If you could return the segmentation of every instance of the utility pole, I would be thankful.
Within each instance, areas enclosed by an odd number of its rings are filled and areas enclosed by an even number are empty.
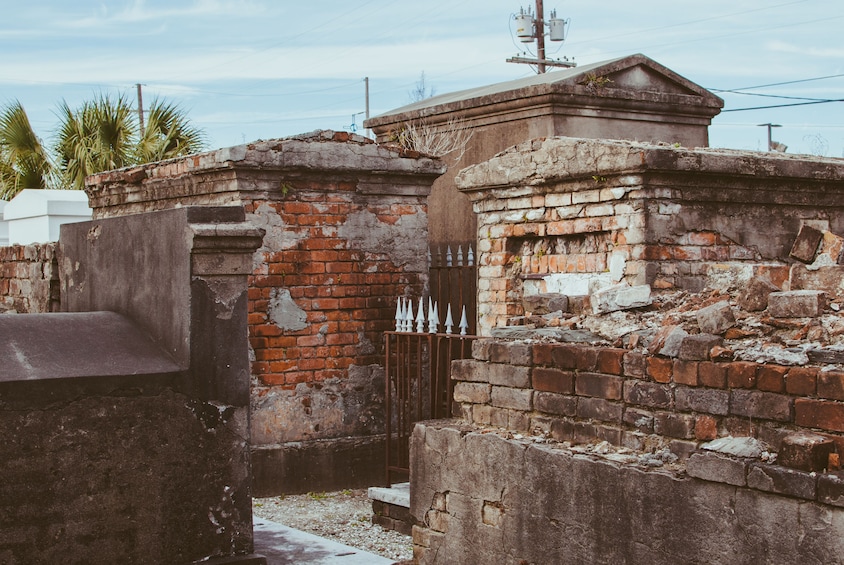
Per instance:
[[[505,61],[509,62],[536,65],[537,74],[545,73],[547,67],[561,67],[568,68],[575,67],[576,63],[567,58],[550,60],[546,58],[545,37],[546,24],[549,29],[549,39],[553,42],[561,42],[565,40],[566,30],[569,20],[556,17],[556,10],[551,10],[551,17],[547,23],[544,19],[544,9],[543,0],[535,0],[536,18],[531,12],[531,8],[521,9],[519,14],[513,15],[516,22],[516,36],[523,43],[531,43],[535,41],[537,46],[537,58],[535,59],[519,56],[511,57]]]
[[[536,19],[535,30],[537,45],[537,56],[538,60],[537,69],[537,74],[542,74],[546,72],[545,48],[544,29],[543,0],[536,0]]]
[[[365,118],[367,121],[370,117],[370,109],[369,86],[369,78],[365,76],[364,80],[365,84]],[[365,132],[367,137],[370,137],[371,133],[368,127]]]
[[[144,116],[142,94],[142,84],[138,83],[136,84],[137,90],[137,94],[138,106],[137,110],[138,112],[139,126],[140,136],[143,137],[145,128],[144,123]]]
[[[765,123],[763,124],[758,124],[758,126],[763,127],[767,127],[767,150],[772,152],[773,148],[772,133],[772,128],[777,127],[783,127],[779,124]]]

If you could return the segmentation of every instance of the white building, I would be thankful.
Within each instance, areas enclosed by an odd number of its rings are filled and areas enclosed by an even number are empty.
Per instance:
[[[59,228],[61,224],[91,220],[92,211],[88,204],[86,192],[79,190],[59,190],[23,189],[11,201],[0,204],[3,218],[0,228],[0,245],[7,245],[39,243],[59,240]]]

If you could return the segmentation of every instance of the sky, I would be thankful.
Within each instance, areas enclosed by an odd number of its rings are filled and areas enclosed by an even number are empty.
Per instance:
[[[281,0],[0,0],[0,108],[16,100],[24,106],[37,133],[49,144],[57,127],[58,105],[65,100],[72,108],[98,95],[124,96],[136,104],[137,84],[141,84],[145,108],[155,97],[179,104],[206,135],[208,150],[327,128],[361,132],[366,108],[364,77],[369,78],[370,112],[373,117],[409,103],[423,76],[427,93],[442,94],[533,75],[530,66],[505,62],[530,46],[515,40],[513,14],[535,5],[533,0],[315,0],[300,2]],[[767,149],[767,128],[757,124],[774,123],[773,138],[789,146],[787,151],[844,158],[844,3],[839,0],[639,0],[544,0],[546,20],[552,10],[570,23],[565,43],[547,43],[548,56],[585,64],[641,53],[724,98],[726,106],[710,127],[711,146],[755,150]]]

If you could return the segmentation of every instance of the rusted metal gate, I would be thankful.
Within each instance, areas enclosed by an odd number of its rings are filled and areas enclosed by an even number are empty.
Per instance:
[[[395,331],[387,332],[385,337],[386,461],[386,482],[388,487],[398,477],[406,481],[409,474],[409,440],[415,423],[422,420],[452,417],[453,385],[450,377],[451,361],[471,357],[471,344],[474,339],[476,304],[476,273],[473,252],[468,245],[465,258],[462,245],[455,254],[449,249],[429,255],[431,296],[427,299],[427,315],[425,300],[419,299],[414,317],[414,302],[398,298]]]

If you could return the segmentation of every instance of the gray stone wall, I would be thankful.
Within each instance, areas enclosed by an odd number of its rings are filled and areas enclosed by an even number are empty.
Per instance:
[[[251,562],[252,545],[247,309],[247,276],[263,232],[245,223],[242,207],[181,209],[62,226],[60,246],[64,313],[0,315],[0,428],[6,433],[0,452],[0,563],[124,563]],[[169,235],[165,246],[154,235]],[[160,275],[168,284],[154,284]]]
[[[844,509],[718,482],[700,480],[683,474],[644,468],[525,439],[512,439],[450,422],[429,422],[417,425],[412,438],[411,513],[421,526],[414,526],[414,554],[419,564],[473,565],[478,563],[521,564],[571,563],[647,565],[764,563],[771,564],[822,564],[839,562],[844,545]]]

